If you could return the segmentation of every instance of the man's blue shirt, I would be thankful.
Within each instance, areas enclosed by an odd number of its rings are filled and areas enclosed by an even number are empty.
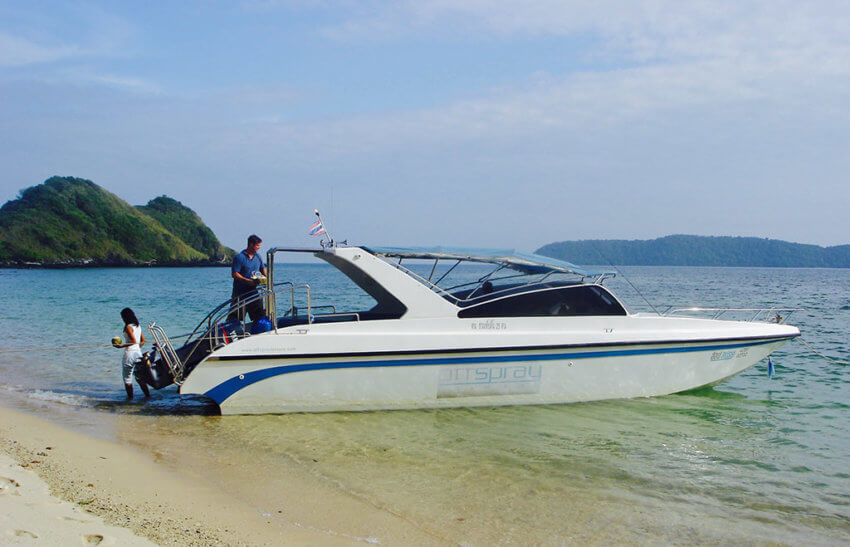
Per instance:
[[[244,250],[234,256],[232,264],[231,271],[236,272],[249,279],[257,272],[261,273],[265,266],[258,252],[253,258],[249,258],[245,250]],[[233,296],[256,290],[256,287],[233,278]]]

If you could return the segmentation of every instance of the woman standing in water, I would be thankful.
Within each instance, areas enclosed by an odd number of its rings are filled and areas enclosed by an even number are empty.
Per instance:
[[[132,383],[135,367],[141,364],[142,360],[141,345],[144,345],[145,341],[142,331],[137,318],[132,309],[128,308],[124,308],[121,312],[121,317],[125,324],[124,333],[125,343],[118,343],[113,340],[113,346],[117,348],[124,348],[124,353],[122,361],[122,372],[128,400],[133,398],[133,390]],[[141,379],[137,378],[140,387],[146,398],[149,397],[150,393],[148,387]]]

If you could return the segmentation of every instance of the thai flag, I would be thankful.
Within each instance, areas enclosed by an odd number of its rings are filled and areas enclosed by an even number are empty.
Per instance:
[[[321,221],[317,221],[315,224],[310,227],[308,233],[312,236],[316,236],[327,233],[326,232]]]

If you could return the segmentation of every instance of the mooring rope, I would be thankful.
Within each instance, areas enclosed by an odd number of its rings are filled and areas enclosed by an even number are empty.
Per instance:
[[[836,364],[846,365],[850,365],[850,362],[835,359],[824,354],[820,352],[815,349],[801,337],[796,338],[807,347],[811,352],[820,357]]]
[[[101,344],[96,345],[67,346],[35,348],[4,350],[0,350],[0,354],[5,353],[20,353],[36,351],[50,351],[72,349],[104,348],[109,347],[114,347],[110,344],[105,345]]]
[[[114,346],[110,344],[98,344],[94,345],[85,345],[63,346],[48,347],[34,348],[16,349],[0,350],[0,354],[11,353],[22,353],[40,351],[54,351],[59,350],[80,349],[103,348],[113,348]],[[180,339],[189,336],[194,333],[187,333],[169,337],[172,339]]]

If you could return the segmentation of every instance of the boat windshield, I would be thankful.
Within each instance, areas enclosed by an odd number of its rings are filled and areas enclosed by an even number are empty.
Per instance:
[[[580,284],[588,282],[601,283],[604,278],[614,276],[614,272],[589,270],[564,261],[527,253],[498,249],[465,249],[442,247],[424,248],[370,247],[368,251],[418,280],[454,304],[464,306],[487,295],[501,295],[523,290],[532,286],[563,286]]]

